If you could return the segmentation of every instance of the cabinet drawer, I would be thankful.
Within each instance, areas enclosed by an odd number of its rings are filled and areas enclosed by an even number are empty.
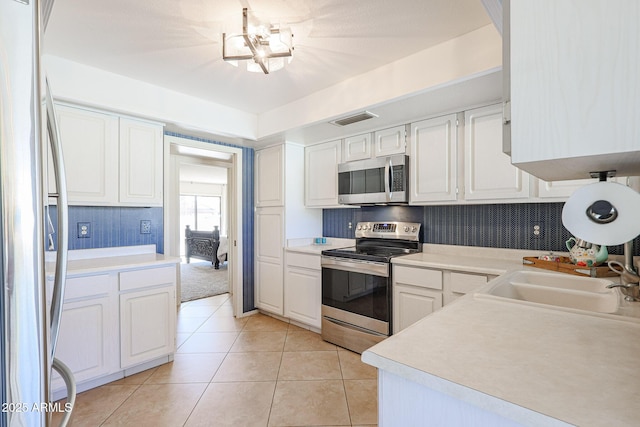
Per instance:
[[[467,293],[473,292],[481,286],[487,283],[487,277],[483,275],[479,275],[462,273],[451,272],[451,288],[453,292],[466,294]]]
[[[108,274],[89,276],[67,278],[64,297],[65,301],[76,299],[98,296],[108,294],[109,290],[110,279]]]
[[[393,273],[395,282],[434,289],[442,290],[442,286],[443,282],[442,277],[442,271],[428,269],[399,266],[394,266]]]
[[[119,277],[120,279],[119,287],[120,291],[124,291],[146,287],[175,284],[176,278],[176,273],[175,266],[168,266],[166,267],[154,268],[131,271],[121,272]]]
[[[286,260],[287,266],[292,267],[298,267],[312,269],[317,270],[321,270],[321,259],[320,255],[310,254],[297,253],[293,252],[288,252]]]

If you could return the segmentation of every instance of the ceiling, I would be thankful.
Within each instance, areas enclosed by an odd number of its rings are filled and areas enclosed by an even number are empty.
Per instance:
[[[479,0],[138,0],[55,0],[44,42],[44,53],[60,57],[253,114],[260,114],[282,106],[361,74],[490,24],[490,19]],[[222,34],[241,31],[241,11],[244,6],[270,22],[290,27],[294,34],[294,59],[284,69],[268,75],[248,72],[240,67],[236,68],[222,60]]]

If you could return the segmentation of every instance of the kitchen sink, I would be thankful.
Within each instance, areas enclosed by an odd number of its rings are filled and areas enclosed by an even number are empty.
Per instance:
[[[508,301],[541,304],[570,309],[576,309],[599,313],[614,313],[618,310],[620,305],[619,296],[615,289],[608,289],[607,286],[613,282],[605,279],[589,278],[556,273],[547,273],[522,270],[507,273],[493,280],[484,289],[477,292],[476,296],[502,299]]]

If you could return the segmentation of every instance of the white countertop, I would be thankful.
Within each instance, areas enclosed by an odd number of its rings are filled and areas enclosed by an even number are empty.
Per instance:
[[[142,245],[134,246],[94,249],[76,250],[69,251],[67,266],[67,276],[71,277],[79,275],[93,274],[116,269],[132,269],[144,267],[149,267],[157,265],[174,264],[180,263],[180,258],[155,253],[155,245]],[[55,253],[49,252],[46,256],[46,270],[48,275],[52,275],[55,267]]]
[[[364,352],[361,360],[378,368],[527,425],[557,425],[560,421],[577,425],[640,425],[640,414],[636,409],[640,396],[640,324],[639,320],[609,315],[592,315],[480,298],[470,293]],[[506,271],[513,260],[495,260],[487,266],[482,257],[459,256],[452,262],[450,254],[423,253],[394,259],[395,263],[471,271],[476,268],[478,273],[497,274]]]
[[[287,245],[286,250],[289,252],[296,252],[320,255],[323,250],[340,248],[354,246],[355,244],[355,239],[330,238],[326,238],[327,242],[326,244],[315,244],[313,238],[303,238],[301,239],[291,239],[287,240]]]

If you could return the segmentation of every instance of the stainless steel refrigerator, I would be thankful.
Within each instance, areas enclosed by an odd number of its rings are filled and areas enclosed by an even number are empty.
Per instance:
[[[50,425],[50,414],[57,409],[50,401],[50,380],[53,369],[59,371],[67,384],[70,406],[66,407],[62,423],[67,423],[75,397],[73,377],[66,366],[54,357],[64,291],[64,279],[66,275],[67,221],[64,169],[55,118],[54,106],[40,67],[41,39],[53,5],[53,0],[0,0],[0,248],[2,289],[0,293],[0,392],[2,400],[0,415],[0,426],[37,426]],[[58,223],[55,232],[47,214],[49,196],[45,178],[47,139],[51,142],[52,157],[56,174],[56,194],[50,195],[57,198]],[[55,272],[45,272],[45,249],[54,247],[53,234],[57,240]],[[46,275],[56,276],[52,295],[47,294]]]

